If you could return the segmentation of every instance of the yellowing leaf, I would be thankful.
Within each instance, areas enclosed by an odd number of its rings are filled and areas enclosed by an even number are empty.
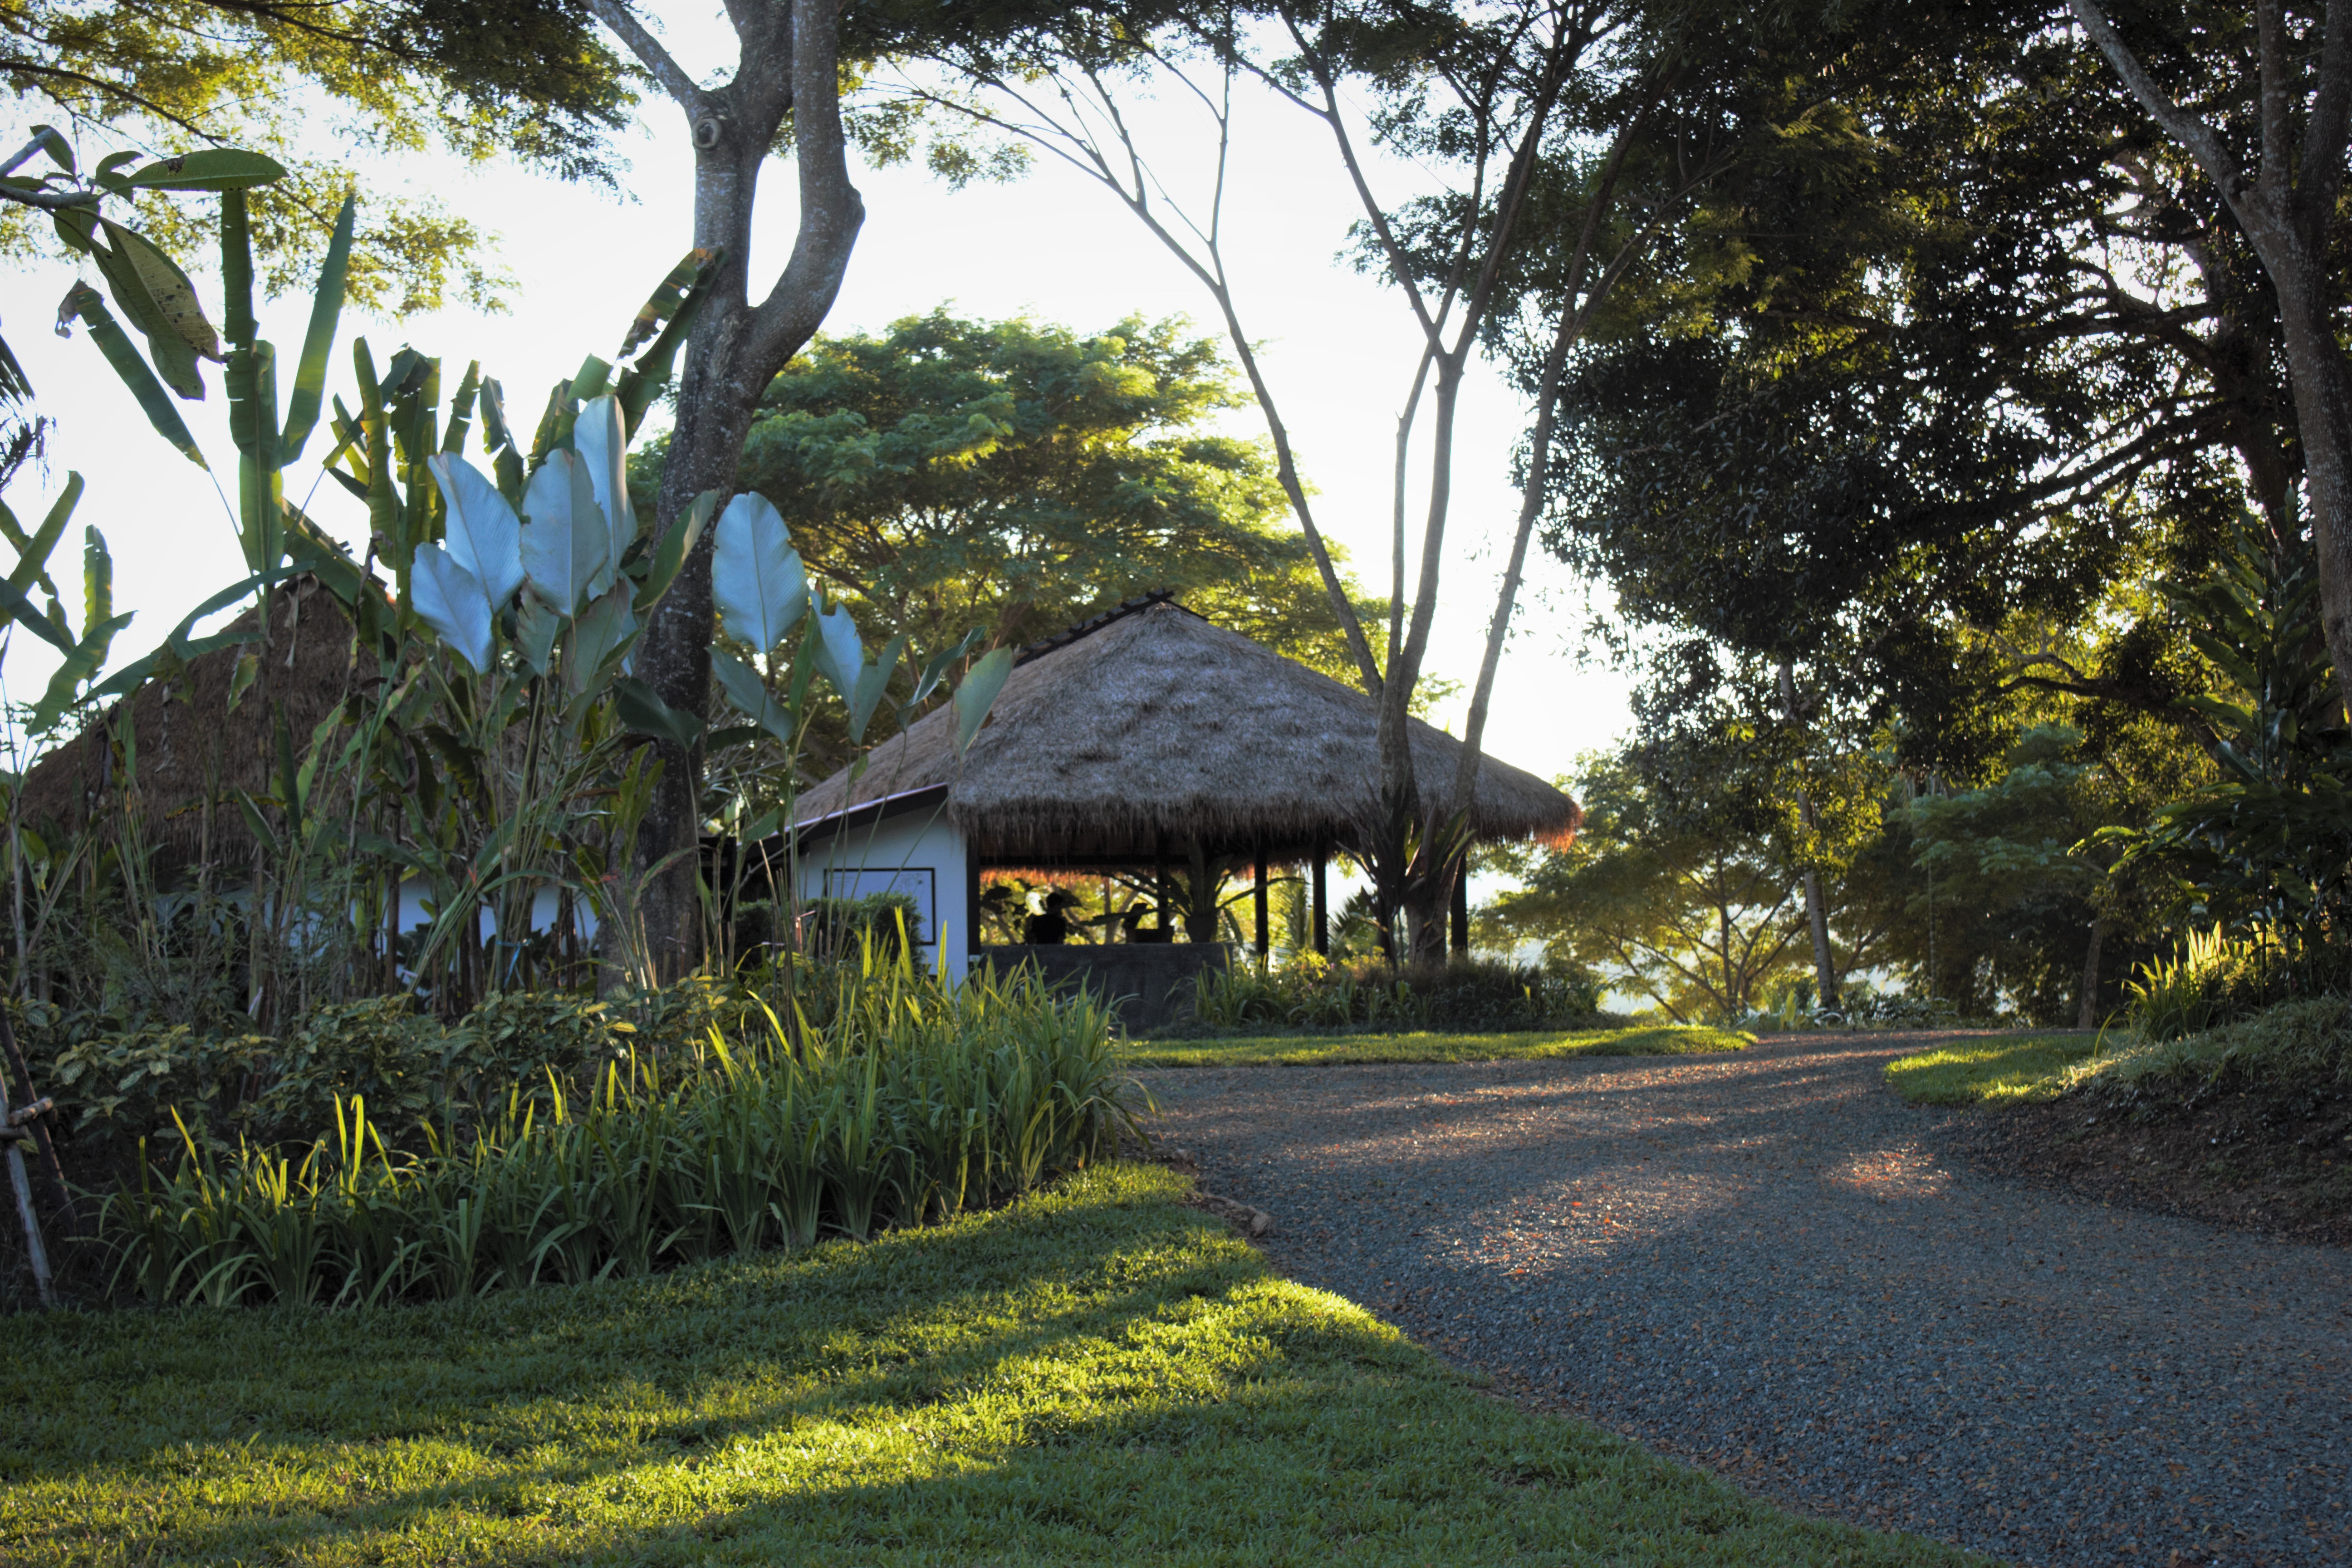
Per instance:
[[[148,292],[158,316],[197,354],[219,363],[223,358],[216,331],[205,317],[190,279],[169,257],[136,233],[109,220],[104,225],[110,241],[117,247]]]

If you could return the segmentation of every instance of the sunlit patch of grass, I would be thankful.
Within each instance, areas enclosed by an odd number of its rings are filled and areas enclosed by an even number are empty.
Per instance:
[[[649,1279],[363,1311],[183,1310],[14,1320],[0,1372],[0,1561],[19,1564],[261,1561],[300,1563],[1317,1563],[1955,1564],[1983,1562],[1932,1543],[1791,1515],[1588,1426],[1504,1404],[1349,1302],[1274,1277],[1252,1249],[1180,1204],[1183,1183],[1159,1168],[1112,1165],[1003,1210],[874,1241],[728,1259]]]
[[[1948,1105],[2007,1105],[2046,1100],[2059,1092],[2067,1069],[2093,1056],[2098,1041],[2093,1037],[2011,1037],[1955,1040],[1895,1059],[1885,1068],[1886,1080],[1910,1102]]]
[[[1129,1067],[1203,1067],[1540,1059],[1583,1056],[1641,1056],[1714,1053],[1742,1050],[1755,1043],[1753,1035],[1712,1027],[1643,1026],[1595,1031],[1496,1033],[1370,1033],[1341,1035],[1296,1034],[1192,1039],[1132,1040],[1118,1047],[1118,1060]]]

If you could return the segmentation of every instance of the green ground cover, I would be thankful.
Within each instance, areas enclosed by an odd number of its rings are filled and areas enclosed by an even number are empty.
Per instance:
[[[1318,1035],[1298,1033],[1194,1038],[1128,1040],[1118,1047],[1119,1061],[1131,1068],[1467,1061],[1593,1056],[1636,1056],[1696,1054],[1741,1050],[1755,1043],[1753,1035],[1710,1027],[1641,1026],[1596,1031],[1493,1033],[1404,1032]]]
[[[1895,1059],[1884,1069],[1888,1082],[1910,1102],[1948,1105],[2004,1105],[2050,1099],[2059,1091],[2072,1068],[2092,1058],[2098,1044],[2097,1036],[1979,1037],[1954,1040]]]
[[[182,1310],[17,1320],[0,1372],[0,1559],[14,1564],[144,1562],[530,1563],[1508,1563],[1955,1564],[1983,1561],[1927,1542],[1794,1516],[1580,1423],[1527,1413],[1489,1396],[1351,1303],[1274,1277],[1255,1252],[1181,1204],[1181,1179],[1153,1167],[1098,1168],[1013,1207],[876,1241],[712,1262],[656,1278],[362,1311]]]

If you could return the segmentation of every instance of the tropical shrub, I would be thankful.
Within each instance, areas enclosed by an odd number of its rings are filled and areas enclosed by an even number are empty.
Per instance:
[[[544,1108],[527,1104],[519,1088],[498,1114],[462,1131],[428,1130],[422,1148],[409,1148],[361,1097],[336,1102],[327,1134],[291,1151],[243,1138],[229,1146],[180,1128],[173,1170],[153,1162],[101,1205],[100,1233],[118,1253],[118,1278],[153,1304],[363,1303],[465,1296],[551,1281],[573,1283],[772,1246],[807,1247],[827,1232],[862,1239],[882,1226],[919,1225],[1013,1196],[1108,1153],[1144,1109],[1139,1092],[1113,1062],[1109,1013],[1091,998],[1056,994],[1026,975],[949,985],[902,961],[840,973],[830,1027],[710,1036],[695,1053],[663,1062],[639,1048],[607,1063],[586,1094],[555,1086]]]
[[[2232,1085],[2336,1089],[2352,1088],[2352,1003],[2340,996],[2322,996],[2273,1005],[2211,1027],[2168,1037],[2146,1036],[2119,1050],[2105,1051],[2068,1072],[2065,1088],[2127,1096],[2156,1088],[2189,1091]]]
[[[2277,952],[2259,936],[2236,936],[2217,929],[2189,933],[2176,954],[2157,954],[2142,963],[2126,987],[2126,1016],[2134,1032],[2147,1041],[2175,1040],[2203,1032],[2258,1006],[2274,987],[2284,970]]]

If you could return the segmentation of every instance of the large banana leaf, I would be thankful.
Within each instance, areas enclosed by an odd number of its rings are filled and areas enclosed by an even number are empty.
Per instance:
[[[952,701],[957,714],[956,752],[961,758],[975,739],[1014,666],[1014,653],[1011,648],[999,647],[982,658],[957,686]]]
[[[146,415],[153,429],[201,468],[209,468],[170,395],[110,312],[98,291],[78,280],[68,292],[58,312],[58,324],[64,331],[77,316],[88,325],[91,338]]]
[[[450,557],[476,579],[494,608],[503,608],[525,579],[519,520],[493,483],[462,457],[436,453],[425,462],[445,502],[446,547]]]
[[[614,396],[604,395],[584,404],[574,424],[573,448],[586,470],[596,500],[609,522],[613,555],[615,559],[637,536],[637,524],[627,490],[625,436],[618,405]],[[600,593],[609,583],[599,584]]]
[[[313,306],[280,437],[281,462],[290,464],[299,458],[318,420],[321,407],[328,361],[344,299],[348,267],[355,226],[355,197],[347,195],[337,220],[314,296]]]
[[[781,516],[765,498],[748,491],[732,499],[719,519],[712,562],[712,597],[729,633],[765,654],[778,645],[808,605],[806,574]],[[853,626],[848,633],[854,647],[856,636]]]
[[[96,527],[88,527],[85,540],[84,628],[80,637],[65,656],[41,699],[36,703],[26,723],[30,732],[43,735],[55,728],[68,711],[80,701],[82,685],[95,678],[103,665],[114,637],[133,619],[132,614],[113,615],[111,560],[104,538]]]
[[[478,672],[488,673],[492,664],[492,606],[480,581],[457,562],[439,544],[428,542],[417,546],[413,558],[411,586],[412,602],[418,616]]]
[[[130,187],[177,191],[220,191],[239,190],[281,179],[288,171],[264,154],[238,149],[208,149],[152,162],[125,178]]]
[[[809,647],[810,658],[816,669],[845,700],[853,700],[865,661],[864,647],[850,612],[843,606],[836,605],[821,608],[815,618],[816,636]]]
[[[521,555],[526,574],[541,599],[562,616],[576,615],[609,566],[613,542],[604,512],[597,503],[587,465],[569,451],[553,451],[531,480],[524,500],[525,521],[521,531]]]
[[[67,484],[34,535],[26,538],[4,503],[0,505],[0,524],[4,524],[9,542],[19,551],[19,563],[5,580],[21,592],[28,592],[37,584],[44,585],[53,597],[58,590],[46,567],[83,491],[84,482],[79,471],[69,471]]]

